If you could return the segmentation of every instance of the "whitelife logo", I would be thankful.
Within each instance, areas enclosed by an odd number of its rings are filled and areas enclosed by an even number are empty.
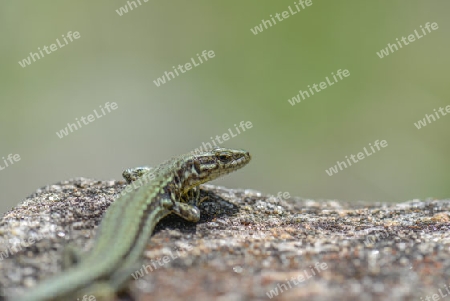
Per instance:
[[[6,160],[5,157],[2,157],[3,161],[5,165],[4,168],[0,163],[0,170],[3,170],[9,166],[14,164],[15,163],[20,161],[21,159],[20,155],[18,154],[9,154]],[[9,165],[7,161],[7,160],[11,163]]]
[[[192,67],[196,67],[199,66],[210,59],[214,58],[215,54],[213,50],[204,50],[201,55],[197,53],[198,64],[196,61],[192,56],[191,60],[192,64],[188,62],[183,65],[179,64],[176,68],[175,66],[172,67],[175,74],[171,71],[165,71],[163,75],[155,80],[153,80],[154,84],[158,87],[159,87],[163,84],[174,79],[182,74],[183,74],[192,69]],[[180,71],[181,73],[177,72]]]
[[[314,95],[315,91],[316,93],[320,92],[330,86],[331,86],[349,76],[350,76],[350,71],[346,69],[342,70],[340,69],[336,71],[336,75],[335,76],[334,72],[331,73],[334,80],[334,82],[330,80],[328,76],[325,77],[326,81],[321,82],[318,84],[314,83],[311,88],[311,85],[308,85],[308,89],[311,94],[310,94],[305,90],[306,91],[299,90],[299,93],[295,96],[290,99],[288,99],[288,101],[293,107],[296,103],[300,103],[301,101]]]
[[[111,110],[116,110],[118,107],[117,103],[113,102],[106,102],[103,108],[100,104],[101,111],[103,115],[98,114],[96,109],[94,109],[95,117],[93,113],[91,114],[86,117],[83,116],[80,118],[84,125],[87,125],[111,112]],[[78,129],[82,127],[81,121],[77,118],[76,117],[76,121],[78,125],[78,126],[74,123],[67,123],[67,127],[66,127],[58,132],[56,132],[56,135],[61,139]],[[107,111],[106,113],[104,109],[108,110]]]
[[[399,50],[399,47],[403,49],[403,45],[406,46],[415,41],[427,35],[427,32],[431,34],[431,28],[432,30],[436,30],[439,28],[437,23],[435,22],[432,23],[428,22],[425,25],[426,30],[420,25],[423,35],[419,35],[421,34],[416,30],[414,30],[414,34],[410,34],[407,38],[403,36],[400,40],[397,37],[396,39],[398,46],[395,43],[393,44],[388,43],[386,48],[382,49],[378,52],[376,52],[377,55],[380,59],[385,57],[389,55],[389,54]]]
[[[38,48],[38,52],[40,53],[36,53],[30,52],[29,56],[21,61],[18,62],[21,67],[24,68],[32,63],[32,61],[34,62],[44,57],[43,49],[47,55],[48,54],[49,54],[56,51],[61,48],[62,48],[70,43],[67,40],[65,35],[62,35],[65,44],[61,43],[58,37],[56,40],[57,44],[51,44],[49,47],[45,45],[42,50],[39,46]],[[73,34],[70,30],[67,34],[67,38],[72,42],[75,40],[80,38],[80,33],[77,31],[73,32]]]
[[[292,16],[302,11],[308,7],[312,5],[312,0],[307,0],[305,1],[301,0],[297,1],[299,2],[294,2],[294,3],[296,10],[294,9],[289,5],[288,7],[289,11],[284,11],[281,13],[276,13],[274,18],[273,14],[269,16],[271,20],[268,20],[262,19],[260,24],[249,30],[255,35],[259,34],[257,33],[262,33],[264,30],[269,28],[277,24],[278,24],[276,20],[279,22],[283,21],[291,16]]]
[[[350,167],[352,163],[356,163],[363,159],[367,156],[370,156],[376,152],[376,151],[370,142],[369,145],[372,151],[372,153],[366,149],[366,147],[363,148],[364,152],[360,152],[355,156],[356,155],[351,154],[349,159],[347,155],[345,157]],[[343,162],[337,161],[337,165],[336,165],[324,171],[330,176],[331,176],[338,173],[340,168],[341,172],[342,171],[344,166],[344,168],[348,168],[348,167],[344,160]],[[388,144],[386,140],[376,140],[374,144],[374,145],[377,149],[379,152],[381,150],[380,145],[383,149],[384,148],[388,146]],[[356,157],[360,160],[356,159],[355,157]]]

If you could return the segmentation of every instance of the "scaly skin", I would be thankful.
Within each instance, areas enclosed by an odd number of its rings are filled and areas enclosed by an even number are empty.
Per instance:
[[[140,168],[125,171],[124,176],[128,181],[137,180],[128,187],[140,181],[140,187],[132,191],[128,188],[129,193],[123,193],[119,198],[115,200],[105,213],[98,230],[94,246],[90,252],[80,258],[70,249],[66,251],[65,258],[70,258],[74,265],[60,274],[44,282],[25,294],[19,301],[69,301],[81,300],[84,295],[93,295],[98,300],[109,300],[115,296],[116,292],[123,290],[129,280],[131,275],[142,263],[142,255],[155,226],[159,221],[170,213],[174,213],[189,221],[196,222],[200,219],[200,212],[197,207],[203,200],[199,199],[198,185],[212,180],[241,168],[249,162],[251,158],[247,151],[221,148],[216,149],[198,154],[192,152],[166,161],[154,169]]]

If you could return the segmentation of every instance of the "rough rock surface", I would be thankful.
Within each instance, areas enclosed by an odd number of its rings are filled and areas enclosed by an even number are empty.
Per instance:
[[[145,266],[136,275],[139,279],[130,281],[130,288],[139,300],[319,300],[450,300],[450,200],[417,200],[396,204],[353,204],[329,200],[319,201],[296,198],[285,200],[271,196],[265,196],[253,190],[234,190],[204,184],[201,193],[209,198],[201,206],[201,222],[194,224],[170,215],[158,225],[148,244]],[[2,294],[12,300],[25,289],[34,286],[39,281],[60,271],[61,251],[70,240],[87,252],[91,246],[96,227],[106,209],[126,184],[122,181],[97,181],[81,177],[42,188],[4,215],[0,223],[0,286]]]

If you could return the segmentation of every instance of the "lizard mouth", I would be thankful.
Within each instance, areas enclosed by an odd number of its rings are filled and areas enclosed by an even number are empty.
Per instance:
[[[234,157],[236,161],[236,165],[237,165],[240,167],[246,165],[251,160],[251,156],[249,152],[244,150],[241,150],[239,153],[234,156]]]

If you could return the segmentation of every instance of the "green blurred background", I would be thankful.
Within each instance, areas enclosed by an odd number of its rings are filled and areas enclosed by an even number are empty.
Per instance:
[[[0,3],[1,58],[0,63],[0,157],[19,153],[21,161],[0,171],[1,208],[4,212],[44,185],[79,176],[101,179],[120,179],[122,170],[134,166],[158,164],[166,159],[192,150],[209,141],[211,136],[222,135],[241,121],[251,121],[254,127],[221,145],[249,150],[254,158],[248,167],[214,183],[236,188],[252,188],[271,195],[281,191],[308,198],[397,202],[429,197],[441,198],[450,196],[449,149],[450,117],[444,117],[419,130],[413,124],[436,109],[450,105],[449,75],[450,17],[450,1],[312,1],[313,5],[257,35],[249,31],[271,15],[284,12],[293,1],[141,1],[142,5],[120,16],[116,12],[127,1],[4,1]],[[351,76],[294,106],[286,101],[313,83],[319,83],[337,69],[349,69]],[[203,50],[214,50],[214,58],[159,87],[152,82],[175,65],[184,64]],[[397,38],[411,34],[427,22],[438,22],[439,29],[382,59],[375,54]],[[389,146],[331,177],[324,172],[345,157],[359,152],[377,139],[387,140]],[[82,116],[86,116],[108,101],[118,103],[118,109],[61,139],[55,133]],[[17,63],[44,45],[48,46],[69,31],[79,31],[80,38],[24,68]]]

